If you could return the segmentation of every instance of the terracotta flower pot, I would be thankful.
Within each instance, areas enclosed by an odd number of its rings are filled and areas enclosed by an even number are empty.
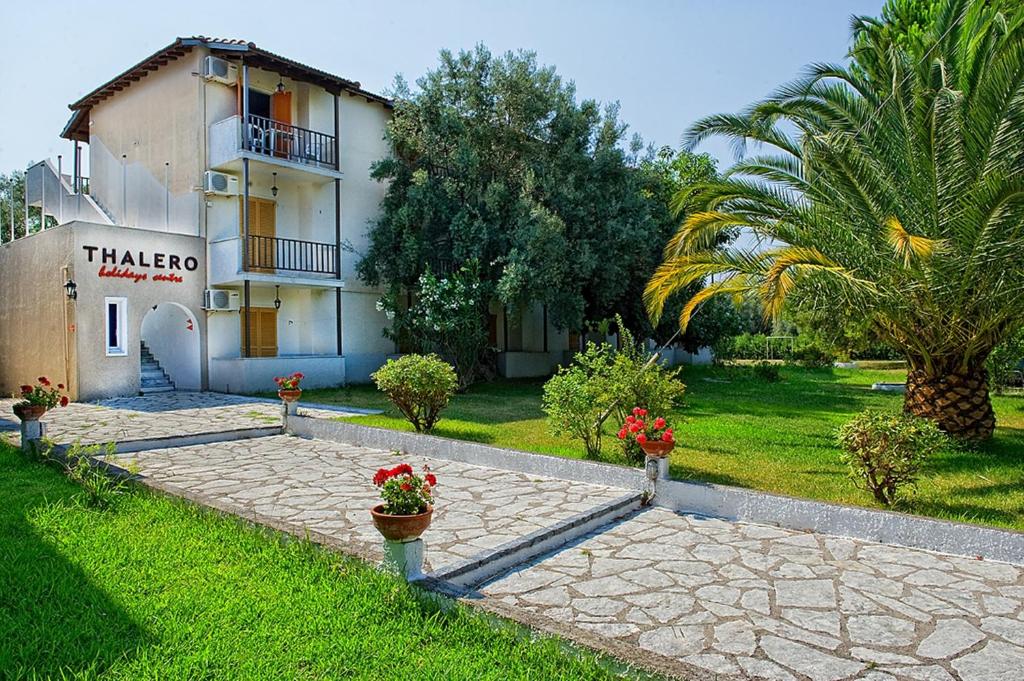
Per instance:
[[[667,456],[671,452],[675,445],[674,441],[667,442],[660,440],[638,443],[641,448],[648,456],[660,458]]]
[[[409,515],[390,515],[383,512],[384,504],[379,504],[370,510],[375,528],[389,541],[404,542],[415,540],[427,529],[431,522],[433,507],[429,506],[424,513]]]
[[[279,398],[288,403],[291,403],[299,400],[302,393],[302,389],[279,389],[278,394]]]
[[[13,406],[14,413],[23,421],[34,420],[38,420],[46,413],[47,409],[44,405],[22,404],[17,404]]]

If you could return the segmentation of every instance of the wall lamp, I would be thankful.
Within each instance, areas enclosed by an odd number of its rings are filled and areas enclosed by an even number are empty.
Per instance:
[[[273,172],[273,183],[271,189],[271,193],[275,198],[278,194],[279,189],[276,184],[276,180],[277,172]]]
[[[69,300],[77,300],[77,284],[73,279],[69,278],[63,287]]]
[[[275,285],[275,295],[274,306],[278,311],[281,307],[282,302],[279,297],[279,286]]]

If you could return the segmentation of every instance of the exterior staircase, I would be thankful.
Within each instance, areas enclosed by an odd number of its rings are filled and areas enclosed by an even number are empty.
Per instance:
[[[164,371],[145,343],[141,341],[141,394],[146,394],[175,391],[175,387],[173,383]]]

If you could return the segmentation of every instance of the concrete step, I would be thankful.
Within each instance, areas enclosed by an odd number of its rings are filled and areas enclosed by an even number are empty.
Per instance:
[[[164,371],[158,367],[151,367],[143,366],[142,368],[141,375],[143,379],[149,378],[152,379],[168,379]]]
[[[144,395],[148,394],[169,392],[173,392],[175,389],[173,385],[165,385],[167,386],[149,387],[144,386],[140,388],[140,393]]]
[[[489,550],[484,551],[460,562],[444,566],[425,576],[426,579],[445,583],[448,589],[468,591],[490,579],[573,541],[597,529],[639,510],[644,502],[641,492],[630,492],[617,499],[597,506],[586,511]]]

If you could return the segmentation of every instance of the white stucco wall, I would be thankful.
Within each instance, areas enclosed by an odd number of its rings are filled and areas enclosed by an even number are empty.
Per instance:
[[[200,234],[201,192],[197,191],[205,164],[205,131],[201,114],[202,79],[191,74],[199,71],[204,50],[196,49],[92,107],[90,115],[89,144],[90,192],[118,224],[196,235]],[[169,220],[165,217],[169,203]]]
[[[200,326],[192,311],[182,306],[172,303],[161,303],[144,314],[139,337],[146,343],[152,354],[178,390],[199,391],[202,387],[202,357],[200,331]]]
[[[167,302],[177,303],[188,309],[195,318],[199,335],[205,335],[205,316],[200,312],[205,281],[204,241],[198,237],[86,223],[72,223],[74,238],[73,249],[74,277],[78,285],[78,299],[75,304],[76,320],[75,340],[78,358],[80,390],[83,400],[138,393],[140,383],[140,336],[143,318],[156,305]],[[127,297],[126,356],[106,356],[104,297]],[[93,252],[93,262],[89,261],[86,246],[115,249],[119,260],[127,252],[137,258],[140,251],[144,253],[151,266],[129,266],[133,272],[147,275],[147,279],[136,282],[131,279],[100,277],[102,252]],[[172,254],[181,259],[194,258],[197,266],[193,271],[153,267],[155,253]],[[155,281],[154,276],[172,273],[180,277],[182,282]]]

